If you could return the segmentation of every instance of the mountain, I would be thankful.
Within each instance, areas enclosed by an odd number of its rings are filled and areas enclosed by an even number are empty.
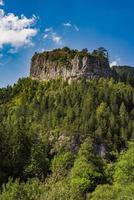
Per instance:
[[[114,77],[119,80],[126,82],[128,82],[133,85],[134,85],[134,67],[128,66],[113,66],[112,69],[113,73],[113,77]]]
[[[109,69],[108,54],[104,48],[96,50],[91,54],[85,49],[81,51],[72,50],[65,48],[39,54],[36,53],[32,59],[30,78],[19,79],[17,83],[12,86],[0,89],[0,190],[0,200],[65,200],[106,200],[133,199],[134,195],[134,94],[134,88],[130,83],[119,80],[119,76],[116,78],[112,75],[117,68]],[[78,59],[77,67],[75,72],[72,63],[76,59]],[[88,60],[83,70],[83,59]],[[94,59],[90,67],[89,63],[90,58]],[[86,75],[92,71],[92,77]],[[74,80],[80,81],[68,81],[68,78]],[[69,69],[66,68],[69,61]],[[63,73],[68,71],[67,76]],[[58,71],[61,66],[61,73]]]
[[[34,79],[43,80],[48,80],[57,78],[61,77],[65,80],[67,81],[76,80],[83,78],[89,79],[99,77],[110,77],[112,74],[109,64],[106,50],[104,48],[100,48],[92,53],[92,54],[89,53],[87,49],[83,49],[82,51],[72,50],[67,47],[62,48],[64,49],[56,49],[50,52],[36,53],[35,54],[32,59],[30,73],[30,77]]]

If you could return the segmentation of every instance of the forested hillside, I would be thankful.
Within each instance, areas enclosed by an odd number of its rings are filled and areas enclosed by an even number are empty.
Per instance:
[[[112,68],[113,72],[113,76],[117,79],[124,82],[129,83],[134,86],[134,67],[128,66],[113,66]]]
[[[134,199],[134,99],[134,88],[129,84],[117,81],[112,78],[108,79],[101,78],[88,81],[84,80],[79,81],[75,81],[69,84],[61,79],[39,82],[28,78],[18,80],[17,84],[0,89],[0,182],[1,186],[0,195],[0,200],[91,200],[111,200],[115,199],[120,200],[125,200]]]

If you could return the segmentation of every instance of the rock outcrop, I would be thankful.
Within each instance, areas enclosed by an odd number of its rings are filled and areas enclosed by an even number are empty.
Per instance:
[[[61,58],[60,57],[55,59],[51,54],[51,59],[49,55],[52,52],[45,52],[40,54],[35,53],[33,57],[31,62],[30,77],[34,79],[41,80],[45,80],[54,79],[60,77],[61,77],[65,80],[77,80],[81,78],[92,79],[92,78],[101,77],[110,77],[112,73],[107,60],[102,61],[96,57],[91,55],[92,54],[82,55],[82,57],[79,53],[75,54],[74,54],[73,58],[71,58],[63,57],[65,59],[61,60],[62,56],[63,56],[61,53]],[[63,50],[58,50],[61,51]]]

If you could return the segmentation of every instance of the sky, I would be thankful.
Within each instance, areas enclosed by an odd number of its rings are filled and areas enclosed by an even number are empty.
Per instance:
[[[31,58],[34,53],[61,47],[68,46],[71,48],[78,49],[88,48],[90,52],[99,47],[104,47],[109,51],[111,65],[129,65],[134,66],[134,10],[133,12],[134,4],[134,0],[65,0],[0,0],[0,87],[5,87],[16,82],[20,78],[29,76]]]

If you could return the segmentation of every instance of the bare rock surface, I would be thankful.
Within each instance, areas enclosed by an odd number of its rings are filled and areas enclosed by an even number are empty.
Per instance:
[[[61,77],[65,80],[77,80],[81,78],[91,79],[97,77],[110,77],[111,75],[111,70],[108,62],[102,62],[93,56],[89,55],[83,56],[75,55],[74,58],[65,60],[64,62],[59,60],[53,60],[49,58],[46,54],[38,54],[36,53],[33,57],[31,62],[30,75],[31,78],[39,80],[48,80],[57,78]]]

